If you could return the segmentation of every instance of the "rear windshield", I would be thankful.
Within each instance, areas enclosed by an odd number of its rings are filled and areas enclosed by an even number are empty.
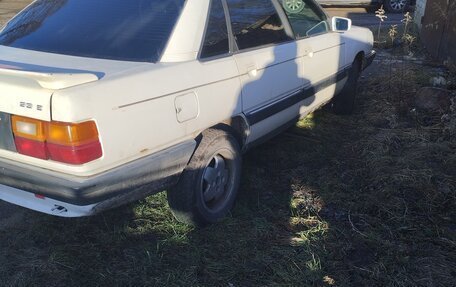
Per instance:
[[[183,7],[185,0],[48,0],[38,0],[13,19],[0,33],[0,45],[60,54],[96,58],[144,62],[157,62],[160,58]]]

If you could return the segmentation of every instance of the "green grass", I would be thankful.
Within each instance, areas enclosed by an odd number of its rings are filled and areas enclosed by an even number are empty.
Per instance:
[[[296,286],[454,286],[456,279],[456,209],[455,198],[456,176],[456,140],[445,132],[445,126],[438,116],[412,113],[413,92],[427,82],[427,75],[433,75],[433,68],[400,64],[400,77],[388,75],[391,67],[379,64],[362,82],[355,115],[348,117],[336,116],[326,111],[319,111],[283,134],[245,155],[241,191],[235,208],[230,216],[220,223],[203,229],[197,229],[176,222],[170,213],[164,193],[150,197],[138,203],[104,213],[96,217],[80,219],[60,219],[20,209],[11,209],[16,213],[0,230],[0,286]]]

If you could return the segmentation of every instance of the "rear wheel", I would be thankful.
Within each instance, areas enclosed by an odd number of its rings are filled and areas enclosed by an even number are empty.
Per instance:
[[[360,59],[356,59],[353,63],[351,68],[349,72],[347,81],[341,92],[335,96],[331,103],[331,108],[334,113],[344,115],[352,114],[354,110],[357,91],[358,80],[361,72],[362,61]]]
[[[184,171],[177,185],[168,191],[168,202],[176,219],[182,222],[194,225],[203,226],[207,224],[214,223],[227,215],[233,206],[239,187],[241,171],[241,153],[239,145],[234,136],[227,132],[217,129],[209,129],[202,134],[201,140],[194,154],[187,167]]]
[[[384,2],[384,6],[387,11],[391,13],[400,13],[404,12],[408,5],[408,0],[385,0]]]

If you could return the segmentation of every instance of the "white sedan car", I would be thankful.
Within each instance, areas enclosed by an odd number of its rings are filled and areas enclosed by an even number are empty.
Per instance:
[[[336,113],[348,114],[353,110],[357,80],[361,72],[374,58],[372,33],[367,29],[351,26],[350,19],[338,18],[329,19],[314,0],[304,0],[304,6],[297,10],[286,1],[272,0],[37,0],[10,21],[0,33],[0,199],[23,207],[58,216],[69,217],[86,216],[136,200],[156,192],[167,190],[169,203],[177,219],[199,225],[215,222],[226,215],[232,207],[239,187],[242,154],[328,102]]]

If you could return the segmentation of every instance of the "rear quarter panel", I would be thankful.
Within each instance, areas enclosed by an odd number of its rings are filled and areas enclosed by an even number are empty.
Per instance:
[[[196,136],[203,130],[241,112],[241,93],[237,67],[231,56],[205,63],[197,61],[169,64],[147,64],[135,70],[104,79],[98,82],[56,92],[52,99],[52,119],[56,121],[77,122],[95,119],[98,126],[103,148],[103,158],[81,167],[59,166],[62,171],[86,175],[95,174],[153,153]],[[194,92],[198,103],[198,113],[196,118],[180,123],[177,119],[176,98]]]

